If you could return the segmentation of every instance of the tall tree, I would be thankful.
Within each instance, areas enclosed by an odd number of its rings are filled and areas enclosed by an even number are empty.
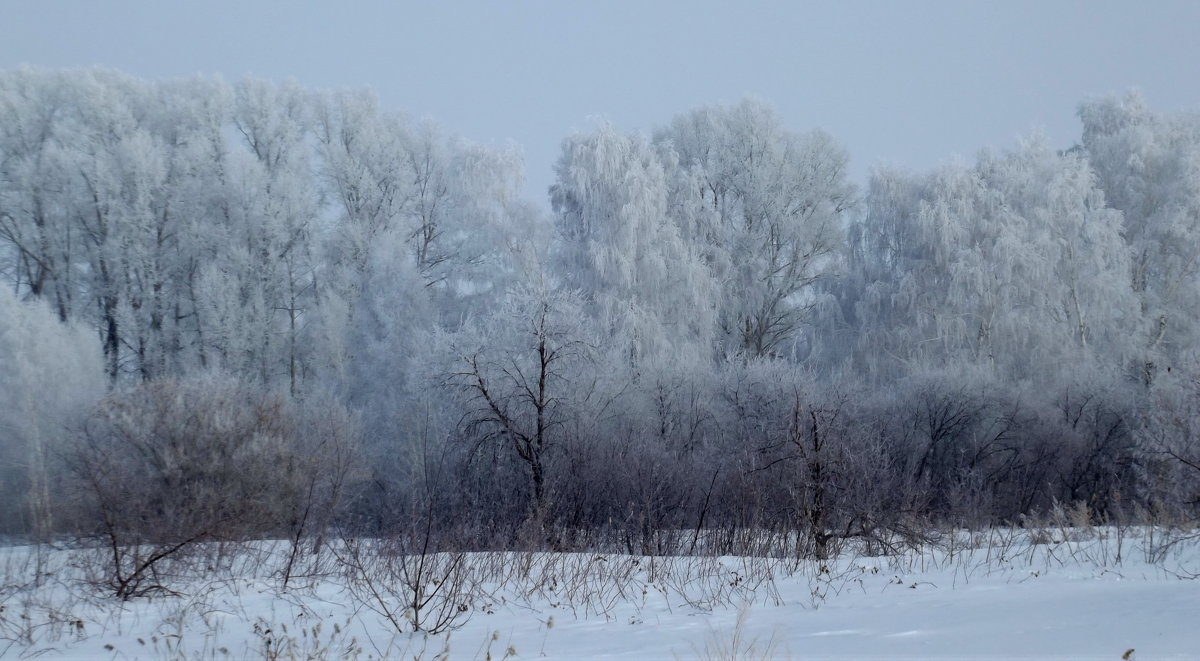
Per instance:
[[[311,120],[309,94],[294,83],[278,85],[246,78],[235,89],[232,120],[247,158],[237,158],[231,165],[226,185],[229,196],[226,231],[235,244],[224,256],[239,288],[240,314],[232,319],[243,331],[244,354],[234,359],[266,383],[277,381],[285,382],[294,395],[311,369],[313,347],[304,341],[310,315],[319,304],[316,226],[320,210],[308,144]]]
[[[674,179],[693,188],[689,194],[710,206],[713,212],[677,220],[678,224],[703,245],[712,270],[722,286],[718,325],[727,351],[741,351],[760,356],[802,354],[807,344],[799,332],[815,303],[814,285],[830,274],[834,262],[832,258],[841,241],[843,216],[853,203],[854,189],[846,180],[847,153],[820,130],[799,135],[784,128],[776,112],[761,103],[748,100],[734,106],[702,108],[676,117],[668,128],[657,133],[655,141],[692,175]],[[699,212],[696,206],[675,204],[674,208]]]
[[[582,292],[605,334],[624,337],[621,343],[635,362],[683,347],[709,344],[712,336],[715,283],[690,244],[686,244],[668,212],[666,175],[657,155],[644,138],[622,134],[605,123],[589,134],[577,134],[564,141],[563,152],[555,168],[558,180],[550,190],[557,228],[556,264],[565,286]]]
[[[1140,301],[1141,377],[1149,382],[1160,369],[1172,367],[1194,369],[1200,362],[1200,324],[1192,311],[1200,309],[1200,207],[1200,114],[1165,116],[1152,113],[1139,93],[1101,99],[1081,104],[1079,114],[1083,124],[1082,146],[1112,207],[1124,213],[1124,233],[1129,246],[1131,284]]]
[[[0,256],[0,273],[7,273],[17,291],[51,301],[60,319],[64,321],[74,315],[76,287],[73,277],[77,258],[72,240],[74,229],[64,209],[62,195],[71,171],[64,154],[63,119],[70,111],[69,76],[31,69],[0,72],[0,175],[0,237],[11,249],[11,254]]]
[[[984,152],[975,167],[951,166],[923,178],[882,171],[873,176],[862,221],[852,229],[849,259],[856,290],[844,293],[854,306],[848,313],[858,327],[858,368],[882,376],[924,369],[948,360],[983,365],[1008,378],[1027,378],[1049,370],[1070,369],[1079,361],[1096,361],[1119,370],[1129,351],[1127,341],[1133,301],[1125,276],[1129,266],[1121,235],[1121,215],[1107,208],[1087,163],[1076,155],[1059,155],[1035,139],[1002,156]]]

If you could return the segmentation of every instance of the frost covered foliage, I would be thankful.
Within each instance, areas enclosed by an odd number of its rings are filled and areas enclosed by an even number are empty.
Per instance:
[[[654,554],[708,552],[832,557],[849,543],[880,552],[919,542],[940,526],[1012,524],[1066,505],[1096,521],[1189,524],[1197,520],[1200,245],[1200,124],[1194,115],[1157,115],[1137,96],[1090,101],[1081,106],[1081,144],[1062,150],[1038,137],[925,173],[880,168],[860,190],[847,179],[848,153],[826,132],[793,130],[766,104],[751,100],[684,111],[646,135],[602,123],[564,139],[546,212],[519,196],[523,166],[514,150],[473,145],[436,124],[384,109],[369,92],[314,90],[250,79],[232,85],[204,78],[152,83],[106,70],[50,71],[0,71],[0,443],[5,535],[76,534],[112,548],[108,585],[124,598],[157,590],[155,563],[202,540],[229,545],[257,535],[289,539],[288,578],[332,536],[399,536],[401,549],[549,548]],[[55,499],[54,480],[74,499]]]
[[[566,285],[584,292],[600,327],[629,345],[632,361],[687,349],[692,345],[708,346],[712,336],[715,281],[698,254],[699,245],[685,240],[668,211],[668,189],[666,169],[649,143],[643,137],[624,135],[609,125],[601,125],[594,133],[574,135],[564,142],[562,156],[556,166],[557,182],[551,190],[559,238],[556,268],[561,270]]]
[[[787,130],[772,108],[751,100],[736,105],[704,108],[678,116],[655,136],[657,144],[679,171],[671,181],[682,189],[674,192],[676,220],[685,237],[700,249],[719,286],[719,327],[725,350],[759,356],[804,355],[805,344],[800,332],[816,303],[814,286],[831,273],[847,210],[853,202],[854,189],[846,180],[847,153],[827,134],[819,131],[801,134]]]
[[[432,299],[437,316],[452,321],[518,271],[503,232],[526,224],[530,212],[514,193],[521,180],[520,164],[511,153],[474,146],[433,126],[381,111],[371,96],[357,93],[320,94],[292,85],[246,79],[234,86],[202,77],[154,84],[105,70],[58,72],[23,69],[0,73],[0,154],[0,239],[4,250],[0,270],[20,294],[47,300],[62,319],[77,320],[98,330],[111,380],[149,380],[217,367],[272,388],[283,383],[294,395],[315,387],[346,387],[347,371],[362,357],[346,339],[353,332],[375,333],[356,311],[373,303],[363,296],[389,295],[368,281],[377,250],[416,274],[420,296]]]
[[[1097,174],[1110,205],[1124,214],[1124,235],[1128,244],[1132,289],[1140,304],[1136,316],[1136,349],[1146,381],[1169,368],[1195,369],[1200,332],[1194,312],[1200,304],[1200,267],[1195,259],[1200,230],[1196,220],[1200,215],[1200,116],[1193,112],[1171,117],[1152,113],[1137,93],[1123,97],[1095,100],[1082,104],[1078,112],[1083,124],[1082,147]]]
[[[92,335],[82,328],[62,323],[51,309],[41,301],[21,302],[6,288],[0,288],[0,403],[0,497],[6,504],[0,513],[0,536],[29,530],[42,537],[61,527],[55,516],[55,502],[51,496],[62,476],[59,453],[63,439],[69,437],[93,404],[105,395],[100,349]]]
[[[841,293],[849,333],[857,336],[852,352],[855,371],[889,379],[944,360],[985,366],[1005,378],[1023,379],[1069,372],[1079,365],[1096,365],[1121,370],[1130,357],[1138,301],[1129,285],[1130,262],[1120,212],[1107,208],[1088,163],[1077,155],[1060,155],[1034,140],[1003,156],[985,152],[974,167],[950,166],[924,177],[882,170],[873,175],[864,204],[864,216],[852,226],[847,252],[852,280]]]

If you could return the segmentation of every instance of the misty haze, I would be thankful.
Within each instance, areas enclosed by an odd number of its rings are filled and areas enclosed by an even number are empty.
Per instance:
[[[589,108],[546,136],[567,108],[548,99],[589,95],[587,77],[511,73],[515,92],[530,84],[548,101],[497,92],[497,115],[513,119],[513,133],[470,136],[429,108],[455,105],[492,83],[462,72],[509,50],[447,57],[437,86],[388,87],[387,67],[334,77],[250,51],[234,66],[184,24],[125,6],[129,35],[151,16],[179,31],[179,71],[105,41],[22,42],[78,22],[9,6],[25,31],[0,52],[0,658],[561,658],[990,658],[1189,659],[1200,648],[1200,173],[1200,93],[1183,60],[1160,64],[1146,25],[1174,31],[1196,8],[1166,2],[1126,23],[1150,58],[1128,69],[1149,79],[1087,78],[1076,98],[1030,93],[1053,123],[1038,126],[1011,91],[1014,131],[950,154],[883,157],[915,136],[902,116],[890,127],[881,81],[851,102],[868,138],[797,120],[803,97],[769,94],[790,76],[768,56],[698,103],[690,85],[705,69],[640,28],[602,10],[475,7],[511,32],[513,60],[551,67],[544,43],[631,82],[627,92],[596,82],[615,105]],[[986,26],[988,40],[1011,18],[1027,44],[1045,46],[1032,4],[981,16],[947,9],[946,26]],[[606,47],[525,33],[531,20],[553,26],[573,15],[615,35]],[[807,25],[794,7],[712,8],[738,23]],[[437,39],[439,9],[414,9],[414,44]],[[968,95],[986,79],[953,73],[937,87],[946,98]],[[664,3],[646,9],[645,25],[668,26],[687,6]],[[680,102],[655,116],[622,96]],[[943,132],[959,141],[972,120],[947,113]],[[1046,53],[1044,86],[1075,50]],[[1168,74],[1177,95],[1162,109],[1153,93]],[[1054,2],[1047,21],[1088,15]],[[1127,70],[1080,60],[1076,72]],[[877,20],[898,8],[855,4]],[[726,47],[732,61],[765,46]],[[812,87],[814,109],[838,103]],[[779,37],[780,62],[801,52]],[[538,127],[532,147],[514,137]],[[708,16],[691,26],[715,36]]]

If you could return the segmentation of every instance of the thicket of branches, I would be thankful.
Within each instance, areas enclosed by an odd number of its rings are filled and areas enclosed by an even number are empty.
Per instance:
[[[884,550],[941,526],[1012,524],[1062,503],[1085,508],[1095,521],[1194,522],[1200,510],[1200,118],[1154,114],[1137,95],[1084,102],[1080,144],[1055,151],[1038,138],[928,173],[877,170],[862,191],[846,180],[847,153],[824,132],[791,132],[768,106],[752,101],[686,111],[649,136],[602,125],[564,140],[548,216],[519,196],[522,163],[510,152],[471,144],[434,125],[383,110],[366,92],[321,92],[251,80],[232,85],[203,78],[153,83],[102,70],[58,71],[0,71],[0,423],[1,514],[0,534],[43,538],[83,534],[111,551],[113,587],[123,598],[162,589],[153,565],[195,543],[284,537],[297,549],[331,535],[390,535],[405,547],[609,549],[641,553],[780,553],[824,557],[851,538]]]

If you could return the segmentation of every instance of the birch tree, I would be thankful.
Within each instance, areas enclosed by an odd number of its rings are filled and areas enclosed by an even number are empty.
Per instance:
[[[1160,370],[1172,367],[1194,369],[1197,364],[1196,348],[1200,339],[1200,326],[1192,312],[1200,307],[1200,225],[1200,118],[1195,113],[1166,116],[1153,113],[1138,93],[1100,99],[1081,104],[1079,114],[1083,124],[1083,148],[1112,207],[1124,213],[1124,231],[1130,254],[1130,283],[1140,302],[1139,333],[1142,344],[1139,371],[1141,378],[1149,383]]]
[[[75,235],[70,218],[63,207],[62,195],[71,170],[64,157],[63,117],[70,112],[70,97],[66,75],[29,69],[0,72],[0,175],[0,240],[7,244],[8,253],[0,256],[0,273],[6,273],[15,290],[51,301],[59,319],[65,321],[75,313],[76,284],[75,271],[77,256],[71,238]]]
[[[577,134],[564,141],[563,152],[555,168],[558,177],[551,191],[557,231],[556,265],[567,287],[583,292],[603,333],[619,337],[634,364],[670,350],[699,346],[706,348],[712,340],[715,286],[709,273],[691,246],[685,243],[668,212],[666,175],[657,155],[642,137],[623,135],[609,125],[601,125],[591,134]]]
[[[798,134],[785,129],[776,113],[762,103],[747,100],[733,106],[703,108],[676,117],[654,140],[693,176],[675,179],[694,186],[690,194],[712,207],[713,213],[681,219],[678,223],[705,245],[710,267],[722,286],[718,321],[726,351],[743,351],[753,355],[791,355],[806,341],[800,334],[815,303],[814,286],[831,273],[832,257],[841,240],[843,216],[853,203],[854,189],[846,180],[847,153],[826,134],[820,131]]]
[[[1077,156],[1057,154],[1035,139],[1006,154],[983,153],[974,167],[952,165],[922,178],[884,171],[874,174],[865,204],[865,218],[851,230],[850,265],[859,289],[850,294],[859,340],[855,355],[861,370],[880,375],[909,373],[947,360],[982,365],[1007,378],[1022,378],[1072,368],[1078,361],[1097,361],[1119,370],[1126,355],[1133,300],[1124,277],[1129,265],[1121,235],[1121,215],[1107,208],[1087,163]]]

